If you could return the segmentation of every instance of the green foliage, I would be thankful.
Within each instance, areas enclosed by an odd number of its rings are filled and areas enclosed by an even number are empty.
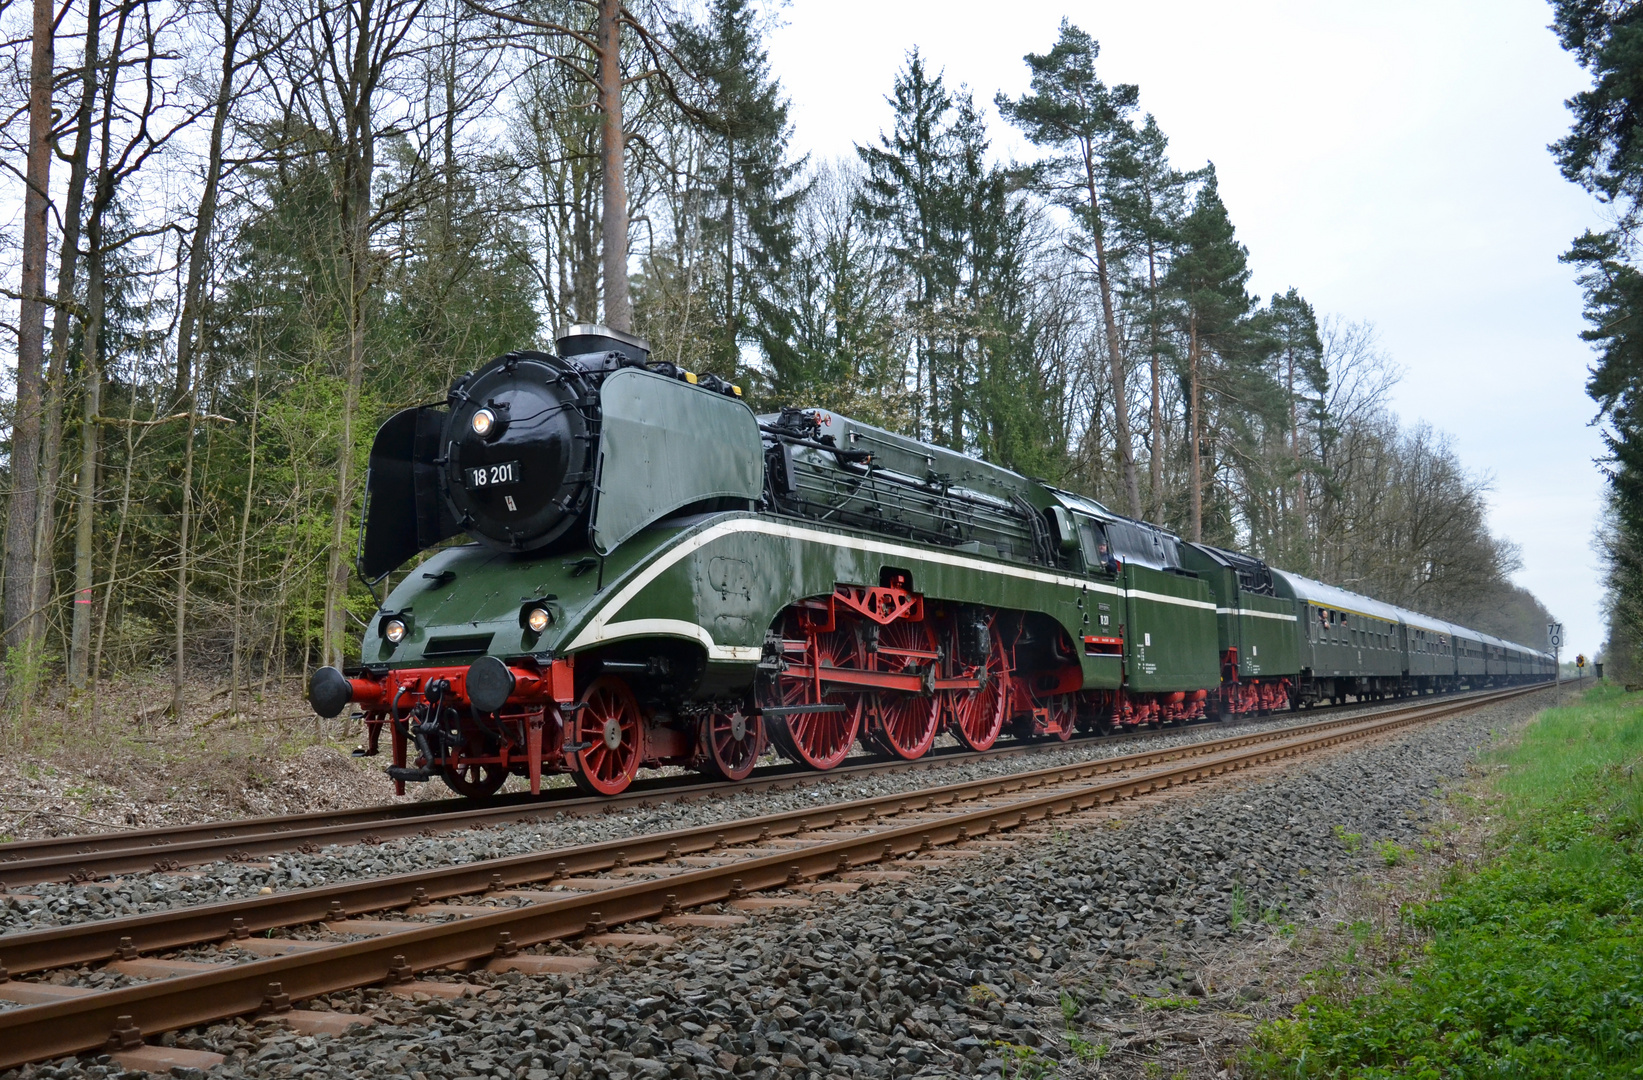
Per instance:
[[[1643,1065],[1643,781],[1634,772],[1643,744],[1643,717],[1633,700],[1608,687],[1589,692],[1581,703],[1543,713],[1506,760],[1511,768],[1496,782],[1507,819],[1497,856],[1475,872],[1454,874],[1441,898],[1406,912],[1409,923],[1431,936],[1431,944],[1410,973],[1388,977],[1378,993],[1352,1000],[1316,995],[1292,1019],[1262,1025],[1245,1059],[1255,1076],[1614,1077],[1638,1075]],[[1351,959],[1370,934],[1367,925],[1353,933]]]
[[[1093,1043],[1070,1033],[1067,1037],[1068,1045],[1080,1062],[1084,1064],[1095,1064],[1100,1062],[1105,1056],[1109,1049],[1108,1045],[1104,1042],[1097,1042]]]
[[[1067,471],[1062,409],[1067,387],[1043,366],[1039,338],[1056,313],[1043,308],[1032,277],[1037,249],[1034,214],[1006,170],[990,161],[984,118],[967,92],[952,93],[915,49],[896,78],[890,100],[895,109],[894,129],[875,145],[856,147],[866,172],[855,202],[906,282],[902,303],[912,344],[910,412],[896,428],[1031,474],[1057,479]]]
[[[621,60],[635,329],[652,340],[655,358],[736,378],[756,408],[826,407],[994,461],[1121,506],[1119,429],[1134,422],[1147,473],[1145,513],[1179,529],[1187,523],[1188,422],[1200,430],[1208,537],[1304,568],[1344,567],[1373,588],[1418,564],[1446,582],[1450,553],[1411,548],[1387,507],[1380,473],[1353,479],[1332,458],[1398,457],[1397,427],[1341,383],[1326,324],[1294,289],[1259,310],[1245,291],[1247,260],[1209,170],[1179,169],[1135,86],[1102,82],[1097,41],[1068,21],[1045,53],[1028,55],[1029,93],[997,104],[1046,157],[1029,168],[1002,161],[988,139],[986,107],[915,50],[889,85],[893,122],[844,164],[815,168],[792,156],[789,102],[767,56],[772,15],[751,0],[632,12]],[[601,319],[602,164],[587,3],[532,0],[531,18],[572,32],[503,35],[473,10],[410,7],[347,26],[345,35],[388,33],[374,42],[328,38],[340,8],[300,4],[289,13],[310,30],[256,61],[257,78],[240,80],[226,120],[230,146],[210,237],[193,371],[177,371],[178,252],[188,248],[202,178],[164,153],[135,157],[103,215],[108,307],[99,339],[105,375],[93,538],[93,663],[103,679],[143,675],[174,662],[179,558],[189,557],[182,649],[196,676],[268,679],[314,664],[328,623],[350,651],[374,600],[360,583],[327,581],[328,566],[352,562],[372,431],[395,410],[441,398],[456,375],[510,349],[546,346],[552,329]],[[208,117],[222,30],[210,6],[179,9],[175,31],[190,49],[154,61],[155,98],[182,115]],[[24,696],[52,677],[66,645],[74,530],[56,530],[48,644],[7,685]],[[83,312],[71,309],[60,453],[66,480],[82,461]],[[1606,319],[1632,303],[1624,251],[1590,246],[1594,312]],[[1369,574],[1318,553],[1325,543],[1396,552],[1396,566]],[[383,61],[363,83],[335,63],[343,56]],[[1351,447],[1334,438],[1351,414],[1369,435]],[[1302,485],[1319,497],[1304,514],[1288,499]],[[1620,381],[1613,416],[1629,415],[1629,384]],[[192,511],[187,549],[179,530],[185,499]],[[76,71],[62,66],[58,86],[78,87]],[[1193,363],[1203,392],[1190,416]],[[1439,509],[1465,500],[1449,487]]]
[[[994,1045],[1001,1057],[1003,1065],[1001,1074],[1004,1080],[1040,1080],[1051,1075],[1056,1067],[1055,1061],[1042,1055],[1032,1047],[995,1040]]]
[[[1390,840],[1379,840],[1374,843],[1375,850],[1386,866],[1391,867],[1397,866],[1417,854],[1415,849],[1401,846]]]
[[[1600,197],[1620,219],[1614,228],[1602,233],[1589,230],[1577,239],[1562,260],[1578,268],[1588,328],[1582,335],[1600,354],[1586,389],[1599,406],[1608,458],[1611,510],[1600,533],[1600,548],[1605,560],[1610,639],[1606,657],[1618,676],[1629,679],[1639,669],[1639,645],[1643,643],[1643,333],[1643,276],[1637,265],[1636,230],[1643,179],[1643,14],[1637,7],[1582,0],[1553,0],[1554,28],[1563,44],[1592,75],[1592,85],[1567,101],[1573,115],[1570,133],[1551,147],[1564,176]]]
[[[1147,998],[1141,999],[1140,1004],[1143,1009],[1166,1011],[1190,1009],[1195,1008],[1198,1003],[1191,999],[1170,995],[1158,998]]]
[[[706,307],[701,363],[707,371],[747,381],[741,351],[743,341],[768,336],[758,324],[770,278],[780,273],[793,252],[795,214],[805,191],[794,183],[804,162],[788,160],[788,142],[792,134],[781,84],[772,76],[755,6],[747,0],[712,0],[700,25],[681,24],[677,54],[697,78],[701,100],[698,133],[705,147],[684,204],[688,225],[699,238],[695,294]]]

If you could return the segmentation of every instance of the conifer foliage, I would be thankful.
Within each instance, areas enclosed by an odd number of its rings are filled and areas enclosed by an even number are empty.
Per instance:
[[[1563,259],[1576,267],[1585,293],[1588,328],[1582,335],[1598,352],[1586,389],[1598,406],[1607,454],[1610,506],[1597,541],[1607,564],[1608,643],[1604,653],[1617,674],[1630,679],[1638,675],[1643,645],[1643,272],[1639,266],[1637,231],[1643,209],[1643,11],[1638,5],[1586,0],[1554,0],[1554,27],[1562,43],[1590,73],[1594,82],[1567,102],[1573,118],[1570,133],[1550,148],[1565,177],[1593,193],[1613,210],[1617,223],[1606,232],[1588,231],[1575,241]]]

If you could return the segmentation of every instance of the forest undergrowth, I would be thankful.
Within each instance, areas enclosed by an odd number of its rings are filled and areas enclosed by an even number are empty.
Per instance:
[[[1643,801],[1643,697],[1601,683],[1571,703],[1542,713],[1514,745],[1486,762],[1489,776],[1464,815],[1486,833],[1479,858],[1454,860],[1435,881],[1429,898],[1406,905],[1392,934],[1403,944],[1385,951],[1378,984],[1340,978],[1336,965],[1312,973],[1315,992],[1291,1017],[1263,1024],[1243,1059],[1243,1074],[1270,1079],[1323,1077],[1620,1077],[1643,1073]]]
[[[46,835],[134,828],[386,802],[393,799],[392,787],[380,770],[384,758],[354,759],[349,755],[362,740],[355,720],[320,720],[302,707],[301,689],[294,681],[240,694],[236,703],[219,687],[190,681],[179,714],[165,715],[173,691],[170,672],[158,671],[104,685],[97,699],[63,690],[37,698],[24,710],[12,710],[0,735],[0,842]]]

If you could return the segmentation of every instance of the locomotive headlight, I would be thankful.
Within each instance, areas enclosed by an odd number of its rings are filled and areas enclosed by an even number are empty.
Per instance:
[[[552,594],[542,596],[524,598],[518,612],[519,627],[528,635],[539,635],[555,623],[555,617],[551,602],[557,598]]]
[[[483,408],[475,412],[471,420],[471,425],[473,432],[483,438],[489,437],[496,425],[497,416],[490,408]]]
[[[407,632],[406,624],[400,619],[395,618],[387,621],[383,627],[382,634],[385,640],[392,644],[396,645],[403,641]]]

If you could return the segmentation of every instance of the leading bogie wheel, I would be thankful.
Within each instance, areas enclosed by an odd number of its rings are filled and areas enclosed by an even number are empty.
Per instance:
[[[621,679],[606,675],[590,684],[581,696],[573,728],[575,740],[583,748],[575,752],[571,776],[576,786],[587,794],[616,795],[625,790],[635,777],[642,754],[642,715],[632,692]]]
[[[697,731],[703,757],[702,772],[725,780],[740,781],[750,775],[766,744],[762,719],[757,714],[749,715],[739,708],[728,711],[717,711],[703,715]]]
[[[938,696],[927,692],[910,693],[881,690],[869,699],[865,742],[872,748],[906,760],[918,759],[929,750],[940,727],[942,706]],[[904,621],[892,623],[879,629],[873,667],[878,671],[899,674],[917,673],[936,661],[937,642],[927,623]]]
[[[508,771],[499,765],[466,763],[457,767],[446,766],[441,769],[441,776],[447,786],[458,795],[470,798],[485,798],[494,794],[502,788],[508,778]]]
[[[862,694],[833,691],[824,682],[818,691],[816,678],[794,668],[860,668],[860,650],[854,630],[845,625],[826,633],[805,630],[794,618],[785,628],[785,640],[804,642],[803,654],[785,655],[790,667],[776,674],[773,680],[760,692],[764,707],[820,706],[827,711],[800,711],[767,718],[766,735],[785,757],[819,771],[833,768],[845,759],[857,738],[863,715]]]

